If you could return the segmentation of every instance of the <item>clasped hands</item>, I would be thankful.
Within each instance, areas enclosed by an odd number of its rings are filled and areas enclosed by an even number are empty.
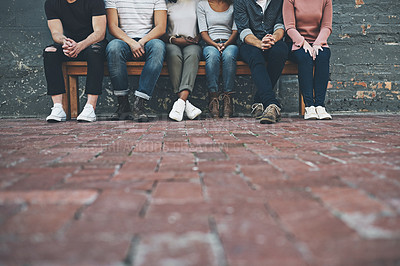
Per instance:
[[[276,41],[275,36],[274,36],[271,34],[266,34],[261,41],[261,49],[264,51],[269,49],[274,45]]]
[[[319,51],[323,51],[323,50],[322,46],[318,45],[314,45],[312,46],[306,41],[304,41],[303,48],[307,54],[308,52],[314,61],[318,55]]]
[[[83,49],[82,45],[80,43],[76,43],[73,39],[67,38],[65,38],[62,45],[63,53],[67,56],[72,58],[76,58]]]

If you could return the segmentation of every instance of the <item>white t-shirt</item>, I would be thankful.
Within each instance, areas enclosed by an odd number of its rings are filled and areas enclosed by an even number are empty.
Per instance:
[[[167,10],[165,0],[105,0],[105,9],[117,9],[120,28],[131,38],[142,38],[150,32],[154,25],[154,11],[159,10]]]
[[[263,10],[264,13],[271,0],[257,0],[257,2],[256,0],[257,4],[261,6]]]
[[[198,34],[197,23],[197,16],[196,11],[198,0],[179,0],[175,3],[167,3],[168,25],[168,35],[178,35],[186,37],[191,36],[189,37],[194,37]]]

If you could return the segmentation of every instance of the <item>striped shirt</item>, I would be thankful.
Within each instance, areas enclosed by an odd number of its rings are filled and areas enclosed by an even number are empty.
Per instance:
[[[119,21],[119,27],[131,38],[142,38],[150,32],[154,25],[154,11],[161,10],[167,10],[165,0],[105,0],[105,9],[117,9]]]

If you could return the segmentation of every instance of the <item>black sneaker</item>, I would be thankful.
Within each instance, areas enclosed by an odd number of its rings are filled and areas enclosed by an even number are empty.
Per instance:
[[[260,120],[260,123],[263,124],[270,124],[275,123],[280,121],[281,117],[280,111],[281,109],[275,104],[270,104],[264,111]]]
[[[115,113],[111,116],[111,120],[113,121],[128,120],[132,120],[131,109],[130,104],[128,98],[128,96],[119,96],[117,97],[118,103],[118,107]]]
[[[135,99],[133,104],[133,108],[132,117],[134,121],[141,122],[148,122],[149,120],[149,119],[146,113],[145,114],[144,105],[145,99],[141,98],[142,97],[135,96]]]
[[[261,118],[263,114],[264,108],[262,103],[254,103],[251,108],[252,108],[252,109],[251,113],[253,117],[257,119],[261,119]]]

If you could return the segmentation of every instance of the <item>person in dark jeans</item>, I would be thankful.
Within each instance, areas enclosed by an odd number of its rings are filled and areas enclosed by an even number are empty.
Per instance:
[[[254,99],[254,103],[252,107],[252,114],[256,119],[260,119],[260,123],[274,123],[279,121],[281,117],[281,107],[276,97],[273,89],[277,82],[281,74],[288,56],[288,46],[282,39],[285,34],[282,13],[282,6],[283,0],[236,0],[234,3],[234,14],[235,22],[238,28],[239,36],[239,50],[241,58],[248,64],[251,70],[252,78],[257,89]]]
[[[331,52],[327,40],[332,31],[332,0],[310,0],[304,1],[284,0],[283,9],[283,13],[284,21],[287,33],[293,42],[289,56],[290,59],[298,64],[298,74],[299,86],[302,93],[305,105],[305,112],[304,119],[332,119],[331,115],[325,110],[325,99],[329,77],[329,67]]]
[[[47,0],[45,3],[45,11],[54,44],[50,45],[45,48],[43,53],[45,74],[47,83],[47,94],[51,95],[53,103],[52,111],[46,120],[49,122],[60,122],[66,120],[66,115],[62,105],[63,94],[66,92],[65,87],[62,70],[62,62],[67,61],[87,61],[88,67],[88,72],[85,91],[88,96],[87,102],[83,110],[76,119],[79,121],[88,122],[92,122],[96,121],[95,109],[98,97],[102,92],[102,83],[104,72],[105,50],[107,43],[105,38],[106,26],[106,14],[103,0]]]

